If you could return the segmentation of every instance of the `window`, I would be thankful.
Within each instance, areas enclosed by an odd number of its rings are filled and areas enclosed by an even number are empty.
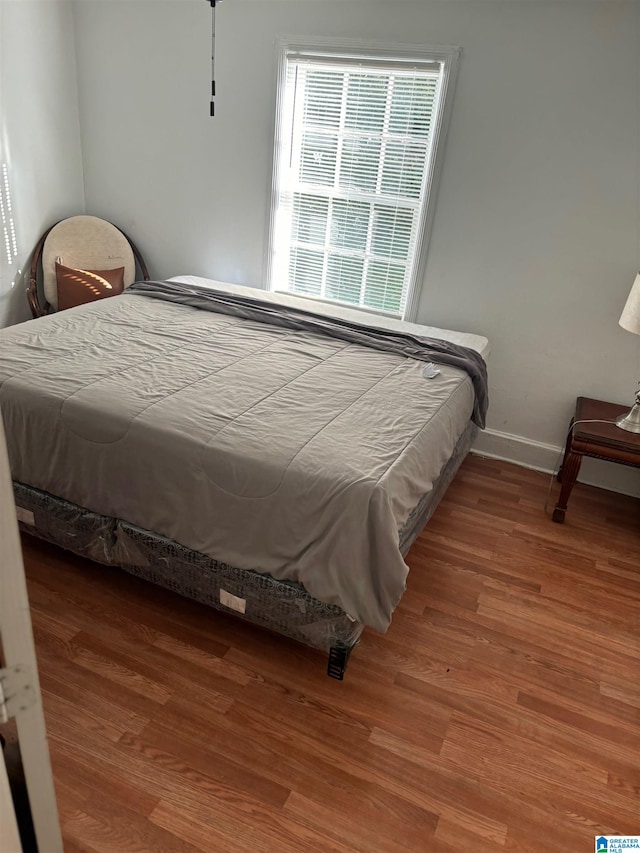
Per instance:
[[[423,275],[426,249],[444,133],[445,104],[448,108],[457,48],[421,48],[410,53],[351,46],[339,52],[286,45],[281,50],[268,267],[269,288],[372,309],[398,316],[413,316],[417,283]]]

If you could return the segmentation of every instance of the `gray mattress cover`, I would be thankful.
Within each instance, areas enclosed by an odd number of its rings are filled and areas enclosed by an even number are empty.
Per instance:
[[[309,331],[295,330],[133,294],[125,294],[3,330],[0,334],[0,401],[14,479],[105,515],[121,518],[233,566],[264,570],[276,578],[299,581],[316,599],[337,605],[363,623],[385,631],[405,586],[407,568],[398,547],[398,532],[449,458],[473,411],[475,397],[469,377],[462,369],[442,365],[436,379],[423,378],[424,362]]]

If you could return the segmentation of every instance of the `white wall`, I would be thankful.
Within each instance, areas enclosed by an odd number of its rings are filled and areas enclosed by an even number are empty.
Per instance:
[[[6,164],[13,210],[17,255],[7,258],[3,234],[0,228],[0,326],[30,318],[25,291],[28,258],[42,232],[57,220],[71,214],[85,212],[76,79],[73,9],[70,0],[0,0],[0,163]]]
[[[191,273],[255,285],[261,285],[271,164],[275,83],[274,39],[283,34],[338,36],[461,45],[462,58],[418,321],[485,334],[492,342],[490,428],[478,446],[541,467],[552,467],[578,394],[630,402],[640,373],[640,339],[618,328],[617,320],[640,262],[640,3],[624,0],[463,0],[408,2],[401,0],[229,0],[217,6],[217,118],[209,118],[210,10],[204,0],[94,0],[75,4],[80,107],[87,211],[111,218],[142,245],[154,277]],[[640,494],[638,471],[586,464],[586,476]]]

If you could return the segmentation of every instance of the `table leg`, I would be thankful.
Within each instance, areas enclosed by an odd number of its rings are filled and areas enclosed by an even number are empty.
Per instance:
[[[573,436],[573,429],[574,419],[572,418],[566,440],[564,453],[562,462],[558,471],[557,476],[557,480],[560,484],[562,481],[563,473],[567,458],[569,454],[572,440]]]
[[[552,521],[563,524],[568,501],[580,469],[583,456],[582,454],[569,451],[564,459],[562,469],[562,484],[559,499],[552,515]]]

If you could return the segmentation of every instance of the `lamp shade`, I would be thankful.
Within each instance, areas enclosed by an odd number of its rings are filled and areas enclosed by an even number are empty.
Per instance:
[[[619,321],[620,326],[625,329],[636,334],[640,334],[640,273],[638,273],[633,284]]]

